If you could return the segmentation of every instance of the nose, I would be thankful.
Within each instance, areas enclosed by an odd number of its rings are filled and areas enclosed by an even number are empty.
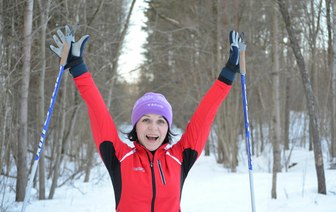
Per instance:
[[[148,130],[156,130],[158,128],[156,123],[155,122],[151,122],[153,123],[149,124],[148,128],[150,129]]]

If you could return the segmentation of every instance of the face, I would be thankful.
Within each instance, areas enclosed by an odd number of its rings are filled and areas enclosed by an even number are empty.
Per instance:
[[[166,120],[165,120],[163,116],[156,114],[146,114],[140,118],[136,125],[136,131],[139,143],[146,147],[148,150],[153,151],[159,148],[162,144],[167,134],[168,130],[168,124]]]

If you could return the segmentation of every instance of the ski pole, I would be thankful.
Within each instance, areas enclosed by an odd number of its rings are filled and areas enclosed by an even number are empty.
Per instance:
[[[241,42],[239,42],[239,46],[240,56],[239,61],[240,59],[240,67],[241,79],[242,93],[244,112],[245,122],[246,142],[247,151],[248,159],[249,172],[250,190],[251,200],[252,212],[256,212],[255,205],[254,187],[253,178],[252,164],[250,146],[250,138],[249,125],[248,110],[248,106],[246,94],[246,89],[245,76],[246,72],[245,59],[245,52],[246,46],[244,42],[244,35],[243,31],[240,35],[241,39]]]
[[[65,42],[63,51],[60,63],[60,69],[59,74],[56,81],[54,90],[52,96],[49,109],[47,113],[47,115],[42,132],[34,162],[32,168],[31,173],[29,177],[28,184],[26,190],[24,201],[21,212],[25,212],[25,211],[30,194],[38,164],[38,163],[43,146],[48,127],[50,119],[53,109],[60,83],[63,73],[64,69],[67,59],[70,47],[70,44],[67,42]]]

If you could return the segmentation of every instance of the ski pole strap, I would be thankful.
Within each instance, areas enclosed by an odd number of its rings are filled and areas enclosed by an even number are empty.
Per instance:
[[[84,61],[82,57],[77,57],[74,56],[70,57],[68,62],[65,66],[65,69],[70,68],[71,70],[71,68],[76,66],[82,63],[84,63]]]
[[[88,70],[88,69],[85,63],[83,62],[79,64],[71,68],[70,67],[70,72],[73,77],[74,78],[75,78],[89,71]]]
[[[235,80],[236,76],[236,72],[231,71],[226,65],[222,70],[218,78],[221,81],[228,85],[232,85],[234,80]]]
[[[239,64],[237,65],[233,65],[229,60],[226,64],[226,67],[231,70],[231,71],[235,73],[239,73],[240,71]]]

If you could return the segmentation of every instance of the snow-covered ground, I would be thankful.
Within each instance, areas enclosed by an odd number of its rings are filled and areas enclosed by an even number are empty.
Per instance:
[[[253,173],[254,180],[256,211],[261,212],[336,212],[336,170],[330,170],[326,163],[325,170],[327,190],[327,195],[321,195],[317,193],[317,179],[315,170],[313,152],[309,152],[305,150],[299,149],[293,151],[292,162],[299,163],[287,172],[282,172],[277,175],[277,200],[271,199],[271,192],[272,174],[265,171],[269,165],[269,161],[265,161],[262,156],[253,160],[255,169]],[[196,163],[190,173],[185,183],[181,203],[182,211],[187,212],[193,212],[202,211],[221,212],[225,211],[244,212],[251,211],[249,176],[246,164],[241,163],[238,169],[237,173],[230,173],[215,161],[213,156],[207,156],[202,155]],[[92,176],[89,183],[83,183],[83,177],[70,184],[61,187],[56,190],[55,198],[52,200],[46,200],[40,201],[36,199],[36,190],[32,189],[32,196],[26,210],[28,212],[81,212],[114,211],[114,196],[112,186],[108,174],[105,170],[103,163],[92,170]],[[6,194],[6,199],[7,211],[20,211],[22,203],[13,202],[15,197],[13,192]]]
[[[336,212],[336,170],[331,170],[327,160],[326,151],[324,151],[324,163],[327,195],[317,194],[317,178],[315,167],[313,151],[309,151],[295,146],[289,163],[298,163],[294,167],[277,174],[277,199],[271,199],[272,175],[272,147],[268,144],[261,156],[252,158],[256,211],[261,212]],[[216,163],[215,155],[206,156],[202,154],[191,170],[185,182],[182,195],[181,206],[183,212],[221,212],[225,211],[232,212],[245,212],[252,211],[248,168],[244,144],[242,144],[239,156],[239,165],[236,173],[231,173],[221,165]],[[57,189],[53,200],[38,201],[37,196],[37,189],[32,189],[30,200],[25,212],[96,212],[115,211],[114,195],[112,185],[108,173],[102,163],[91,171],[90,182],[84,183],[84,176],[71,182]],[[5,211],[15,212],[21,211],[22,203],[15,202],[15,183],[14,179],[0,178],[0,203]],[[297,130],[292,133],[292,139],[302,133],[298,133],[298,129],[303,126],[302,122],[293,127]],[[174,140],[178,140],[182,131],[173,127],[172,131],[177,134]],[[13,189],[9,189],[4,193],[2,184],[11,184]],[[121,131],[126,132],[130,130],[130,125],[120,126]],[[126,135],[120,134],[121,139]],[[97,161],[101,161],[98,154]]]

